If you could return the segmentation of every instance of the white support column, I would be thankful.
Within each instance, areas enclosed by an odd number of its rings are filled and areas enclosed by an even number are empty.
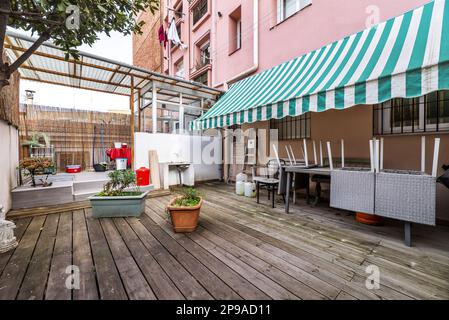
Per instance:
[[[157,133],[157,122],[158,124],[157,117],[157,106],[158,102],[157,97],[157,90],[156,85],[153,81],[152,104],[152,133],[155,134]]]
[[[185,128],[184,123],[184,110],[183,99],[183,95],[184,94],[180,93],[179,102],[179,128],[180,126],[179,133],[182,134],[183,134],[185,130],[183,129]]]
[[[332,152],[331,147],[331,142],[327,142],[327,146],[329,162],[330,170],[332,171],[334,169],[333,164]]]
[[[307,143],[306,139],[303,140],[304,148],[304,154],[306,167],[308,167],[309,166],[308,153],[307,147]]]
[[[345,148],[344,139],[342,139],[341,142],[341,167],[344,168],[345,168]]]
[[[384,167],[384,140],[383,136],[380,140],[380,171],[383,171]]]
[[[375,165],[374,148],[374,141],[372,140],[369,141],[370,153],[371,172],[375,172]]]
[[[426,137],[424,136],[422,136],[421,141],[421,172],[425,173],[426,169]]]
[[[375,170],[376,172],[380,172],[380,144],[379,140],[375,139],[374,142],[374,149],[375,157],[374,155],[375,163]]]
[[[322,141],[320,139],[320,166],[323,167],[324,167],[323,151]]]
[[[434,153],[433,163],[432,176],[436,178],[438,174],[438,165],[439,155],[440,143],[441,139],[440,138],[436,138],[435,140]]]
[[[314,161],[315,165],[318,165],[317,151],[316,144],[315,140],[313,141],[313,145]]]

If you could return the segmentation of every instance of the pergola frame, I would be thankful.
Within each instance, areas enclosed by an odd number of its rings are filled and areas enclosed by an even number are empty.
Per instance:
[[[142,111],[151,106],[152,110],[152,117],[153,133],[157,133],[157,115],[158,103],[177,106],[180,114],[180,130],[184,129],[184,116],[185,108],[197,109],[203,113],[207,101],[209,105],[213,104],[223,92],[219,90],[211,88],[199,83],[161,74],[124,63],[83,52],[79,52],[79,59],[66,58],[63,50],[49,42],[44,42],[19,69],[21,79],[56,85],[124,96],[128,96],[131,116],[131,147],[134,151],[135,116],[136,106],[138,114],[138,131],[142,131],[141,122]],[[8,30],[5,39],[4,49],[9,58],[13,62],[34,43],[36,39]],[[151,103],[144,103],[147,99]]]

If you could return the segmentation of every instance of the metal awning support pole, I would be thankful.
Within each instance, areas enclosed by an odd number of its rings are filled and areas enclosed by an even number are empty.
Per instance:
[[[183,95],[184,94],[180,93],[179,100],[179,133],[182,134],[184,133],[184,127],[185,129],[184,122],[184,110],[183,99]]]
[[[345,168],[345,148],[344,139],[342,139],[341,142],[341,167],[344,168]]]
[[[130,139],[132,157],[131,162],[131,167],[133,170],[134,166],[133,164],[135,157],[134,143],[135,123],[135,119],[134,100],[135,96],[134,87],[134,78],[135,77],[131,76],[130,97],[130,106],[131,116],[130,123],[131,137],[131,141]]]
[[[138,132],[141,132],[141,92],[142,91],[138,90]]]
[[[157,91],[156,84],[157,83],[153,82],[152,97],[152,133],[155,134],[157,133]]]

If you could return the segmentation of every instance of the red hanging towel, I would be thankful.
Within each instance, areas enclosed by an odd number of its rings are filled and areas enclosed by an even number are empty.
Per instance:
[[[165,31],[163,25],[161,25],[158,31],[158,37],[160,44],[163,44],[165,48],[168,41],[166,32]]]

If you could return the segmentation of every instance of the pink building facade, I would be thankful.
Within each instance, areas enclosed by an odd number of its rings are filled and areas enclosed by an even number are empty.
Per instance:
[[[232,83],[271,68],[285,62],[428,3],[430,0],[240,0],[163,0],[161,8],[164,25],[166,30],[174,17],[181,34],[181,39],[187,48],[169,46],[163,50],[163,72],[203,83],[211,87],[226,90]],[[398,123],[391,122],[390,127],[401,126],[403,132],[379,130],[375,124],[380,117],[384,120],[384,107],[373,105],[358,105],[343,111],[310,112],[300,117],[288,117],[279,120],[263,121],[241,125],[242,129],[277,129],[279,133],[279,149],[281,157],[288,158],[284,147],[291,146],[297,156],[301,154],[303,138],[312,141],[330,141],[335,147],[344,139],[346,148],[345,155],[348,159],[370,159],[368,141],[374,138],[385,139],[384,168],[421,170],[421,135],[427,136],[427,149],[432,150],[434,138],[441,138],[440,165],[449,163],[449,134],[445,128],[449,127],[449,90],[427,97],[422,97],[423,105],[419,108],[428,115],[418,117],[423,121],[427,121],[429,125],[434,121],[435,105],[432,101],[438,99],[440,129],[426,132],[407,132],[403,130],[408,121],[416,121],[413,115],[402,115]],[[437,195],[437,220],[449,223],[449,190],[438,184]],[[432,156],[429,152],[426,157],[426,172],[431,171]],[[227,172],[225,167],[224,177],[232,177],[235,173]],[[395,99],[402,105],[409,103],[403,99]],[[341,156],[340,150],[334,150],[336,159]],[[401,110],[396,105],[393,110]]]
[[[343,1],[333,0],[196,0],[164,0],[161,7],[164,25],[167,30],[170,22],[175,18],[182,42],[187,46],[186,50],[169,44],[163,51],[164,58],[163,71],[168,74],[202,82],[212,87],[226,89],[226,85],[245,77],[262,71],[333,42],[351,34],[425,4],[430,0],[347,0]]]

